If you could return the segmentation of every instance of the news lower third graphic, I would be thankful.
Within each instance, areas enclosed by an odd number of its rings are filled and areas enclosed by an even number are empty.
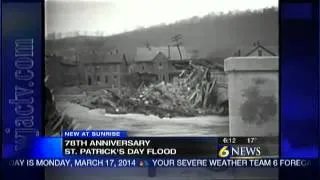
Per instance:
[[[108,132],[87,131],[76,133],[65,133],[59,144],[62,143],[61,156],[49,158],[45,156],[26,159],[7,159],[6,162],[9,166],[22,167],[104,167],[114,168],[125,167],[224,167],[305,167],[311,165],[312,160],[304,159],[286,159],[270,158],[270,154],[275,153],[267,149],[269,140],[265,138],[246,137],[210,138],[203,139],[174,137],[167,138],[161,137],[126,137],[126,133]],[[40,149],[41,143],[36,148]],[[47,144],[43,142],[42,146]],[[189,147],[197,147],[192,149]]]
[[[206,140],[195,139],[189,138],[170,138],[170,141],[166,138],[135,138],[131,137],[125,138],[95,138],[88,137],[76,138],[63,137],[62,142],[63,146],[62,150],[64,156],[128,156],[148,156],[160,157],[158,156],[167,157],[169,156],[174,157],[181,157],[204,158],[211,158],[216,156],[216,138],[209,138]],[[199,148],[191,149],[188,147],[195,145]]]
[[[121,139],[123,140],[115,139],[64,139],[64,155],[116,155],[114,156],[121,155],[159,155],[168,156],[177,154],[176,148],[162,147],[154,148],[150,145],[152,140],[144,139]]]

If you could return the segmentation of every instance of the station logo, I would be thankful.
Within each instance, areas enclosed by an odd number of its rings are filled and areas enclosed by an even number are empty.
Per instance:
[[[230,146],[220,146],[219,145],[217,154],[218,158],[246,158],[261,157],[262,153],[262,151],[261,147],[257,146],[250,146],[232,145],[234,146],[228,145]]]

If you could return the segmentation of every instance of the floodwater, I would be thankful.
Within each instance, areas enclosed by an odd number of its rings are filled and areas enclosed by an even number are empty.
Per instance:
[[[218,116],[212,115],[208,116],[188,117],[160,118],[158,116],[139,114],[105,114],[103,109],[99,109],[89,110],[88,108],[75,104],[67,102],[58,102],[57,105],[59,109],[64,111],[65,114],[74,118],[78,129],[111,130],[127,130],[129,136],[228,136],[228,117],[224,116]]]

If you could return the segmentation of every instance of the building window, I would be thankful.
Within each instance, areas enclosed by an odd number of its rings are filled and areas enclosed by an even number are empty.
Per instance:
[[[105,76],[105,82],[107,85],[108,81],[108,76]]]
[[[118,71],[117,66],[118,65],[113,65],[115,64],[111,65],[110,65],[109,69],[110,67],[110,72],[117,72]]]
[[[91,77],[89,75],[88,80],[88,85],[91,85],[92,81],[91,83]]]
[[[115,79],[117,79],[117,76],[115,75],[112,77]]]
[[[97,76],[96,79],[96,81],[100,81],[100,76]]]
[[[144,66],[142,64],[142,70],[144,70]]]
[[[262,56],[262,50],[258,50],[258,56]]]

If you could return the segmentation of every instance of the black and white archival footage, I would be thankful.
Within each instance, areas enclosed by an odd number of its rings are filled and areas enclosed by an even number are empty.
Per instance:
[[[163,136],[167,137],[176,136],[200,137],[211,136],[252,136],[263,132],[267,135],[278,135],[273,124],[278,122],[278,71],[277,67],[279,30],[278,19],[278,0],[260,1],[252,0],[104,0],[45,0],[45,86],[46,102],[45,123],[46,135],[53,136],[59,135],[63,130],[126,130],[129,136]],[[47,179],[54,179],[63,174],[73,179],[92,179],[91,176],[99,178],[107,175],[109,179],[113,179],[110,174],[114,174],[115,179],[141,179],[148,176],[147,169],[102,169],[75,170],[58,169],[47,171]],[[167,169],[158,169],[156,179],[195,179],[234,178],[232,174],[218,171],[213,173],[213,169],[203,168],[184,169],[177,168]],[[272,173],[264,171],[262,174],[256,173],[257,177],[269,177]]]

